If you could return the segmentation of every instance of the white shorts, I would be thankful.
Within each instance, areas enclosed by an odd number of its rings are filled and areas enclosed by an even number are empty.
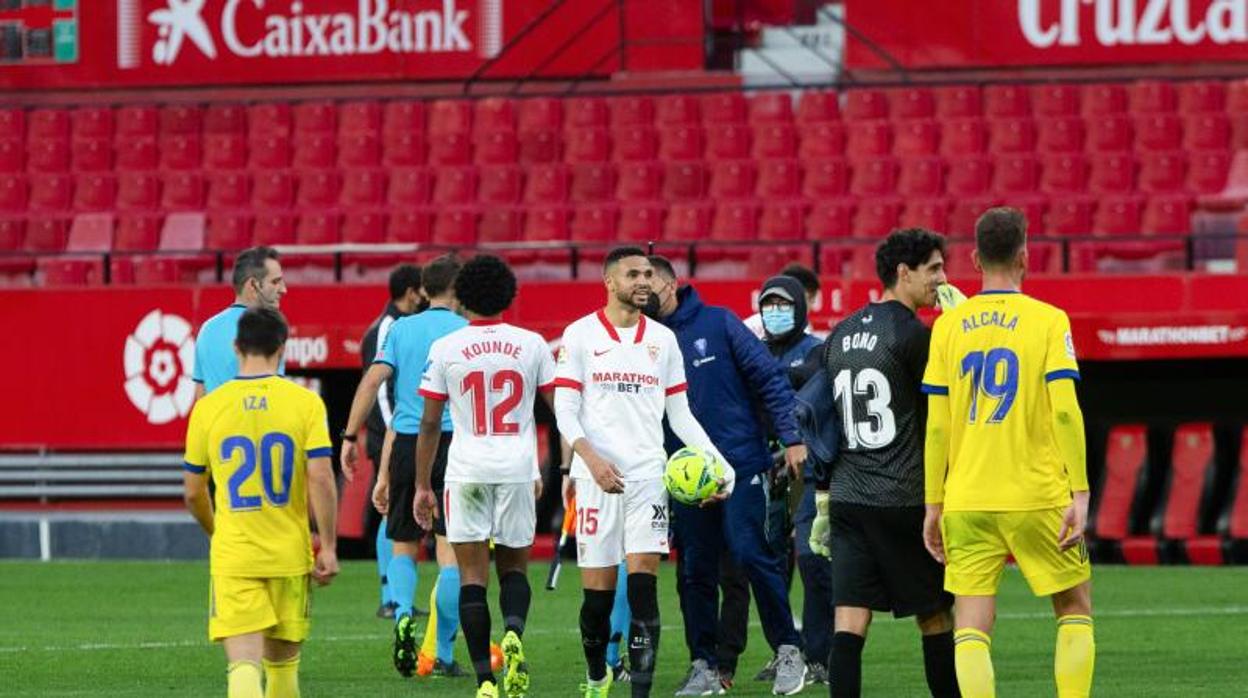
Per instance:
[[[666,554],[669,550],[669,528],[670,512],[667,493],[661,478],[627,482],[623,494],[607,494],[590,478],[575,478],[577,515],[576,528],[578,566],[593,568],[615,567],[629,554]]]
[[[478,483],[446,482],[445,487],[443,509],[447,538],[450,543],[464,543],[493,541],[497,545],[513,548],[529,547],[533,544],[536,521],[534,482],[490,484]]]

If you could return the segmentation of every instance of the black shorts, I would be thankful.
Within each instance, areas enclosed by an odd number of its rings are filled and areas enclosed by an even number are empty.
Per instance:
[[[388,539],[400,542],[417,542],[427,533],[416,523],[413,508],[416,487],[415,466],[417,436],[397,433],[391,451],[389,466],[390,470],[389,505],[386,533]],[[433,534],[445,536],[445,522],[440,512],[449,445],[451,441],[451,432],[442,432],[438,450],[433,465],[431,482],[438,504],[438,513],[433,522]]]
[[[866,608],[878,611],[890,611],[898,618],[915,615],[926,616],[952,607],[954,597],[943,590],[944,569],[927,551],[921,538],[925,511],[923,507],[879,507],[832,502],[830,511],[833,605]]]

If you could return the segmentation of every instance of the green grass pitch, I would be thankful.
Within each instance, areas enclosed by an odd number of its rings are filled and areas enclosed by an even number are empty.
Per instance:
[[[207,571],[205,563],[51,563],[0,562],[0,694],[7,696],[224,696],[224,664],[221,652],[205,640]],[[1095,696],[1234,696],[1248,691],[1248,568],[1129,568],[1097,567],[1094,592],[1098,653]],[[390,624],[373,616],[377,603],[374,565],[351,561],[332,587],[318,591],[313,602],[313,634],[302,655],[303,696],[472,696],[471,679],[401,679],[389,661]],[[1007,697],[1050,696],[1054,627],[1048,602],[1031,596],[1015,570],[1006,574],[993,650],[999,694]],[[546,565],[533,565],[534,602],[525,641],[533,676],[532,697],[573,697],[584,673],[578,635],[579,587],[575,567],[567,566],[558,592],[543,591]],[[865,696],[926,696],[920,645],[912,622],[877,617],[863,658]],[[671,696],[687,663],[671,565],[664,565],[660,587],[664,630],[654,696]],[[769,655],[755,618],[734,696],[769,696],[769,687],[748,680]],[[432,566],[423,565],[419,593],[425,606],[432,581]],[[802,695],[827,695],[825,686],[809,687]],[[456,648],[458,660],[468,662],[461,639]],[[794,602],[800,609],[800,583],[794,583]],[[496,609],[496,589],[491,588],[491,606]]]

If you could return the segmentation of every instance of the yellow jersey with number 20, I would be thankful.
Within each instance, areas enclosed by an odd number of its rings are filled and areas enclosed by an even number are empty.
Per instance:
[[[939,316],[934,325],[922,389],[927,394],[948,395],[951,408],[949,459],[944,498],[945,511],[1023,511],[1065,506],[1071,498],[1069,481],[1052,427],[1052,411],[1047,389],[1048,381],[1080,378],[1068,317],[1062,310],[1018,292],[988,291],[972,298]]]
[[[308,518],[307,459],[332,456],[325,405],[317,394],[284,378],[273,376],[232,379],[201,399],[192,410],[186,440],[185,469],[197,473],[208,472],[215,483],[215,528],[211,543],[210,568],[212,575],[251,577],[286,577],[306,574],[313,568]]]

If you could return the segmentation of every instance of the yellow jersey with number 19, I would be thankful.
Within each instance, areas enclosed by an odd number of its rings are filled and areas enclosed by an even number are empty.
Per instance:
[[[1062,310],[1017,292],[987,291],[940,315],[934,325],[922,389],[927,394],[948,395],[951,408],[948,469],[945,485],[945,511],[1028,511],[1064,506],[1071,501],[1069,481],[1052,426],[1053,415],[1046,385],[1049,381],[1080,378],[1068,317]]]
[[[211,543],[210,568],[212,576],[281,577],[304,575],[312,569],[312,557],[308,519],[307,459],[332,456],[325,405],[318,394],[281,377],[263,376],[230,380],[197,402],[191,412],[186,441],[185,468],[192,473],[209,473],[215,484],[215,528]]]

